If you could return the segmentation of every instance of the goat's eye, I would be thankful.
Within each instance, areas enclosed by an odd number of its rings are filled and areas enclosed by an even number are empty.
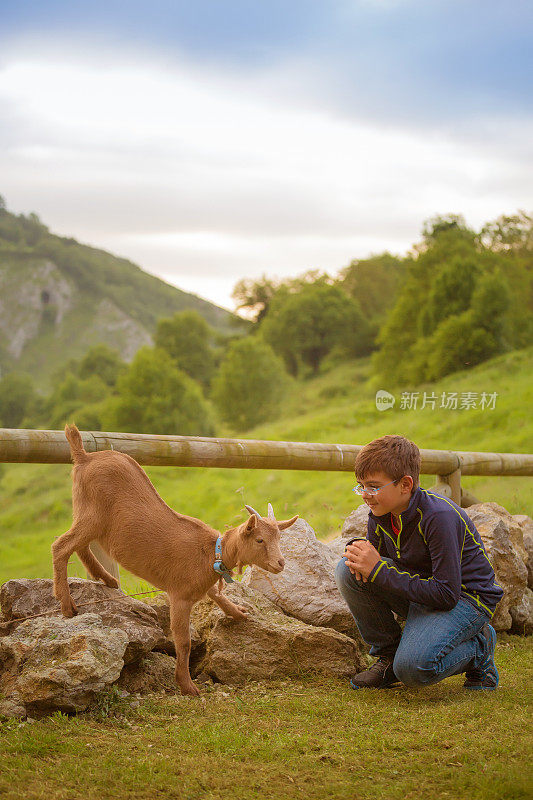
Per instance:
[[[264,540],[260,538],[259,538],[255,540],[257,541],[255,542],[259,543],[263,543]]]

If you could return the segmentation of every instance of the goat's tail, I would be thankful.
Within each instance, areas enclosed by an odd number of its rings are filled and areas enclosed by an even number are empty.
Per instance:
[[[86,460],[87,454],[84,448],[82,438],[78,429],[75,425],[67,425],[65,427],[65,435],[70,445],[72,457],[74,463],[79,463]]]

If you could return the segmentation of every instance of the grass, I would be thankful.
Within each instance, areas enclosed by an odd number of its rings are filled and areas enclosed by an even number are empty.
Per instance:
[[[314,678],[235,688],[225,686],[207,687],[200,699],[169,695],[152,695],[133,709],[126,699],[108,703],[93,713],[69,717],[57,713],[47,719],[23,723],[13,720],[0,722],[0,795],[3,800],[50,800],[71,800],[78,797],[148,800],[159,797],[192,800],[228,797],[324,800],[337,799],[430,800],[525,800],[533,795],[531,759],[532,734],[530,708],[533,692],[532,641],[519,637],[502,635],[496,650],[502,683],[496,692],[466,692],[460,675],[423,690],[350,691],[344,681]]]

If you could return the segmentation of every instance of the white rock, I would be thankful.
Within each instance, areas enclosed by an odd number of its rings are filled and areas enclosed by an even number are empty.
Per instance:
[[[287,677],[298,677],[308,672],[338,677],[346,677],[367,666],[359,644],[349,637],[332,629],[312,626],[284,614],[264,596],[241,584],[235,583],[227,587],[226,595],[237,604],[245,606],[250,613],[246,621],[237,621],[227,617],[211,600],[201,600],[193,610],[193,622],[205,642],[205,655],[197,670],[225,684],[238,685],[250,680],[277,679]]]
[[[361,538],[366,538],[367,534],[368,517],[370,510],[368,506],[364,503],[361,503],[356,509],[351,512],[345,520],[343,526],[341,533],[341,538],[347,539],[356,537]]]
[[[468,515],[475,525],[484,543],[488,557],[495,571],[497,581],[504,591],[504,596],[497,606],[492,623],[497,631],[515,630],[522,633],[533,631],[533,607],[529,597],[527,585],[527,569],[525,561],[527,557],[523,545],[523,534],[521,528],[506,510],[497,504],[492,502],[472,505],[468,509]]]
[[[523,536],[523,545],[528,557],[526,565],[528,572],[528,587],[533,590],[533,519],[526,515],[513,515],[513,519],[521,528]]]
[[[243,584],[262,594],[286,613],[310,625],[330,627],[340,632],[350,635],[359,640],[359,636],[354,620],[336,586],[334,575],[339,558],[335,552],[326,544],[317,539],[312,529],[306,521],[301,518],[281,535],[281,550],[286,563],[282,572],[276,575],[267,572],[256,566],[248,567],[244,572]]]
[[[81,616],[87,613],[96,613],[107,626],[124,630],[128,637],[128,643],[124,657],[126,663],[136,661],[156,647],[165,642],[165,635],[159,623],[156,610],[147,604],[124,594],[120,589],[110,588],[99,582],[77,578],[69,578],[69,586],[71,594]],[[9,625],[9,633],[17,626],[16,619],[54,611],[60,616],[59,604],[53,595],[53,581],[49,579],[13,579],[0,586],[0,601],[3,618]]]
[[[117,680],[124,665],[123,658],[129,639],[124,631],[105,626],[97,614],[86,614],[71,619],[56,617],[42,617],[21,623],[13,633],[0,639],[0,695],[4,698],[0,703],[0,712],[9,715],[17,714],[17,709],[23,708],[25,713],[37,716],[56,710],[71,712],[85,710],[100,692]]]

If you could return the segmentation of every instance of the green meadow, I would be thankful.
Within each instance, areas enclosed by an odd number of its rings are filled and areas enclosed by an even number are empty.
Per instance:
[[[65,800],[113,798],[117,800],[222,800],[230,796],[242,800],[438,800],[529,800],[533,796],[531,707],[533,680],[531,639],[501,635],[496,656],[502,682],[497,692],[469,692],[463,689],[461,675],[420,691],[407,689],[351,691],[344,680],[309,678],[236,688],[221,685],[204,687],[200,698],[156,694],[139,701],[107,696],[93,712],[70,717],[58,713],[38,721],[0,720],[0,797],[4,800]]]
[[[533,381],[533,347],[496,358],[470,370],[453,374],[432,384],[398,387],[378,386],[371,381],[369,360],[340,363],[312,380],[293,382],[286,393],[282,418],[240,434],[221,427],[220,435],[277,440],[363,444],[385,433],[400,433],[412,439],[422,448],[521,453],[531,452],[533,439]],[[354,482],[352,473],[300,471],[185,468],[148,468],[149,475],[165,501],[178,511],[200,518],[221,531],[244,520],[243,502],[265,511],[271,501],[278,519],[298,513],[312,525],[319,538],[326,539],[339,534],[345,516],[361,501],[352,491]],[[51,577],[50,545],[55,537],[69,528],[71,517],[69,465],[0,464],[0,583],[13,577]],[[529,477],[464,477],[462,485],[482,501],[496,501],[514,514],[533,513],[533,480]],[[439,408],[442,397],[457,392],[460,406],[461,396],[468,392],[477,394],[478,408]],[[393,409],[377,411],[374,396],[377,389],[389,390],[397,398]],[[123,575],[123,586],[130,591],[146,588],[136,577]],[[417,408],[402,408],[402,393],[418,394]],[[481,393],[495,394],[494,408],[479,408]],[[69,574],[84,576],[82,565],[73,558]],[[421,485],[428,489],[435,481],[435,476],[422,476]],[[427,401],[433,395],[437,398],[434,409]]]
[[[533,698],[533,638],[499,635],[496,656],[501,678],[498,692],[466,692],[460,675],[425,690],[350,691],[345,681],[302,676],[299,680],[236,687],[206,685],[200,699],[160,694],[137,700],[108,692],[92,712],[71,717],[58,713],[39,721],[0,720],[0,797],[4,800],[72,800],[79,798],[218,800],[232,795],[240,799],[374,800],[527,800],[533,796],[531,702]],[[395,389],[371,384],[368,360],[339,364],[313,380],[292,383],[285,399],[283,418],[245,433],[247,438],[363,444],[384,433],[403,433],[424,448],[509,452],[531,452],[533,348],[517,351],[433,384]],[[263,510],[272,501],[278,518],[298,513],[309,521],[321,539],[335,536],[359,498],[351,491],[354,479],[350,473],[154,468],[148,473],[165,500],[174,508],[203,519],[221,530],[244,519],[243,501]],[[51,577],[50,543],[70,525],[70,466],[12,464],[0,466],[0,583],[12,577]],[[464,485],[481,500],[499,502],[513,514],[533,512],[532,478],[522,477],[464,478]],[[494,409],[419,408],[425,394],[497,393]],[[375,390],[391,390],[397,399],[393,410],[376,411]],[[134,576],[122,574],[123,588],[131,593],[149,588]],[[418,409],[402,409],[401,392],[419,392]],[[69,574],[85,576],[81,565],[73,558]],[[422,486],[431,487],[435,476],[423,476]],[[236,435],[232,430],[220,430],[221,435]]]

